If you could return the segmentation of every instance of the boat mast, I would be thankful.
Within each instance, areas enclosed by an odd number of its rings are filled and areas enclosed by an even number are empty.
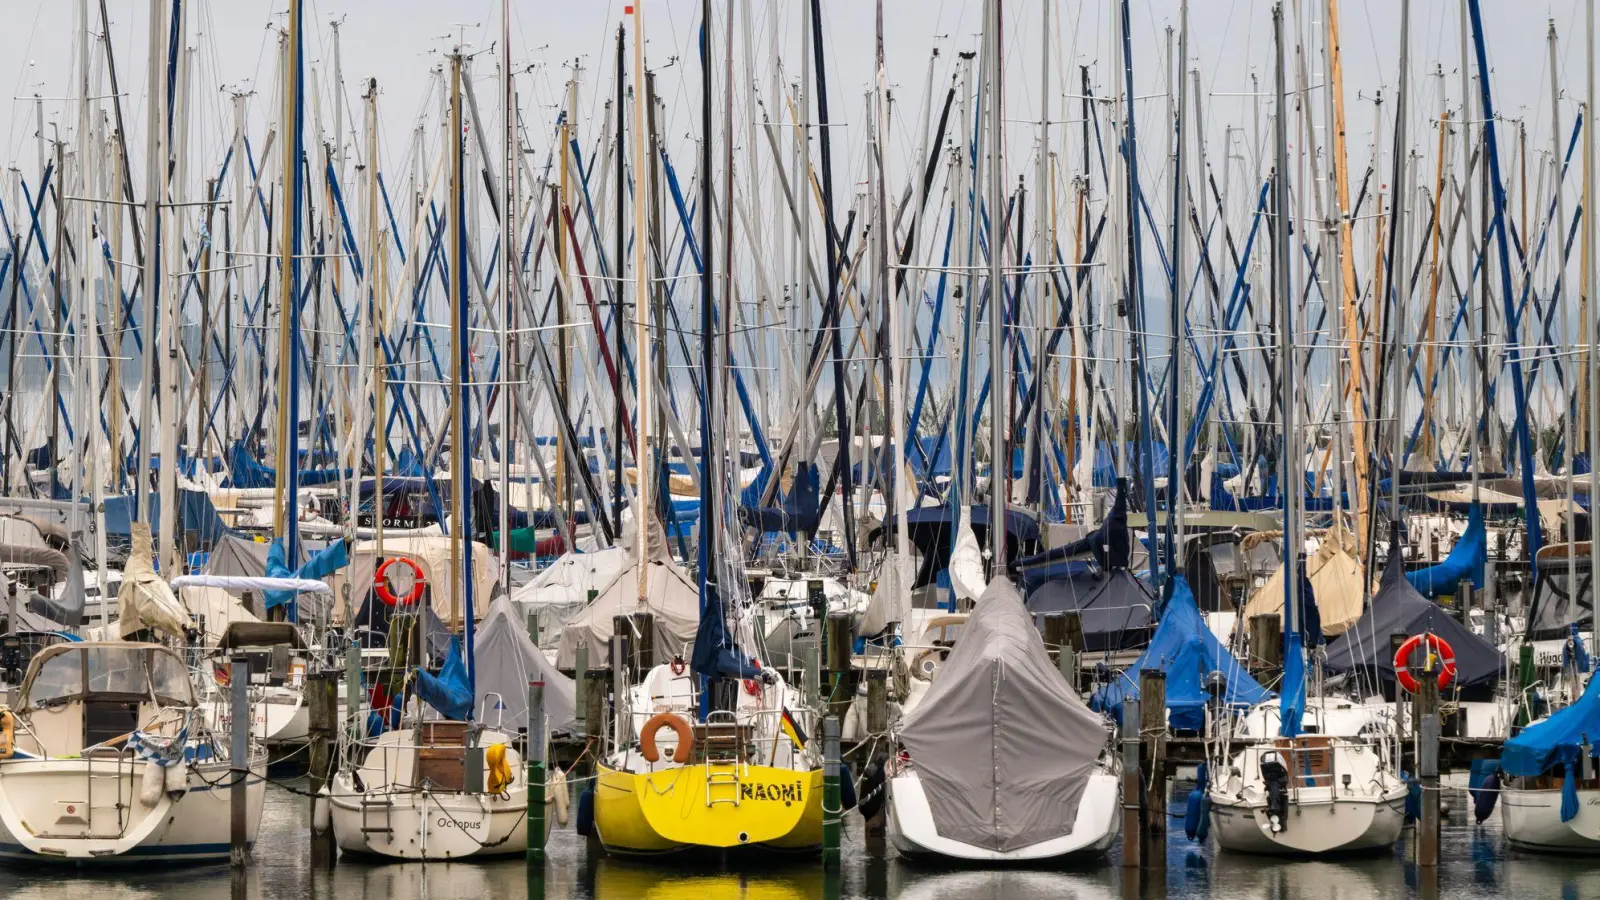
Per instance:
[[[894,553],[886,566],[887,584],[892,591],[887,626],[900,622],[909,606],[902,598],[908,598],[912,585],[903,577],[905,564],[911,559],[907,515],[912,504],[905,477],[907,428],[904,407],[905,389],[905,349],[903,312],[899,298],[890,294],[890,222],[886,192],[885,143],[889,135],[889,118],[882,0],[877,0],[875,13],[876,47],[873,135],[875,227],[879,293],[888,309],[890,376],[886,391],[886,412],[891,424],[892,455],[889,474],[886,521],[900,517],[899,527],[894,528]]]
[[[502,383],[498,392],[500,418],[499,449],[501,482],[497,527],[501,584],[508,591],[511,584],[511,552],[509,548],[511,488],[512,484],[511,457],[513,426],[515,415],[511,392],[522,388],[512,377],[512,365],[517,356],[510,346],[511,322],[514,313],[512,279],[519,276],[516,242],[517,157],[515,89],[511,69],[511,25],[510,0],[502,0],[501,68],[504,127],[504,162],[501,203],[499,302],[501,312],[498,339],[501,362]]]
[[[1408,193],[1406,163],[1410,148],[1407,143],[1409,86],[1409,22],[1410,0],[1401,0],[1399,72],[1395,111],[1394,157],[1391,182],[1393,199],[1389,235],[1389,307],[1386,317],[1390,324],[1388,359],[1390,422],[1390,516],[1395,526],[1403,524],[1400,495],[1403,468],[1405,391],[1403,334],[1411,283],[1407,253],[1409,245],[1406,229]],[[1390,555],[1402,553],[1397,543],[1389,548]]]
[[[652,518],[650,465],[651,379],[645,363],[649,346],[650,288],[647,259],[647,204],[643,193],[645,164],[646,105],[649,101],[644,91],[634,90],[632,106],[634,139],[632,150],[632,171],[638,190],[633,206],[634,248],[633,252],[636,367],[636,414],[634,451],[637,476],[637,505],[635,509],[635,550],[637,562],[637,595],[641,608],[646,604],[648,589],[648,540]],[[635,78],[644,72],[644,36],[643,0],[633,0],[633,58]],[[709,294],[710,246],[707,240],[702,245],[705,264],[702,274],[703,298]],[[708,171],[702,174],[702,213],[708,224],[710,217]],[[705,548],[710,531],[708,527],[710,506],[702,505],[700,543]],[[616,325],[620,336],[625,321],[620,303]],[[709,14],[704,17],[706,33],[704,50],[709,52]],[[708,93],[702,107],[709,121],[709,97]],[[620,139],[623,112],[619,106],[617,113]],[[616,190],[620,192],[627,188],[620,176]],[[616,440],[620,458],[622,436],[619,430]],[[620,377],[623,364],[620,354],[616,363]],[[703,151],[709,171],[709,150]],[[624,285],[618,280],[619,298]],[[620,278],[622,261],[619,254],[618,263]],[[704,389],[709,397],[709,380]],[[620,408],[621,394],[616,397]],[[701,77],[709,77],[708,69]]]
[[[984,106],[988,119],[989,134],[986,193],[989,283],[990,441],[989,527],[990,561],[989,579],[1004,575],[1006,555],[1007,489],[1011,465],[1006,449],[1006,422],[1005,407],[1009,396],[1005,350],[1003,262],[1006,241],[1003,228],[1004,190],[1003,90],[1002,35],[1002,9],[1000,0],[986,0],[986,26],[985,79],[987,89]]]
[[[1273,190],[1273,290],[1278,310],[1278,357],[1283,425],[1280,464],[1280,491],[1283,498],[1284,526],[1281,558],[1284,587],[1283,635],[1285,662],[1283,737],[1295,737],[1299,729],[1298,716],[1288,712],[1295,699],[1304,700],[1303,666],[1299,616],[1300,573],[1298,559],[1303,543],[1300,538],[1300,505],[1304,492],[1304,462],[1299,450],[1297,374],[1294,351],[1294,303],[1290,274],[1291,265],[1289,221],[1292,209],[1289,195],[1287,133],[1290,99],[1287,88],[1284,58],[1283,9],[1281,1],[1273,6],[1275,91]],[[1301,679],[1299,684],[1289,683],[1295,675]]]
[[[1355,265],[1355,253],[1349,180],[1343,78],[1339,32],[1339,0],[1326,0],[1326,43],[1332,112],[1333,152],[1330,168],[1333,177],[1338,234],[1337,251],[1341,280],[1342,331],[1347,342],[1346,359],[1336,365],[1345,375],[1349,398],[1354,478],[1350,493],[1355,497],[1357,557],[1365,559],[1369,536],[1369,454],[1363,384],[1364,356]],[[1341,455],[1343,451],[1340,419],[1344,408],[1344,391],[1336,386],[1335,419],[1334,426]]]
[[[279,359],[278,364],[279,424],[275,494],[275,535],[285,540],[286,558],[291,569],[298,564],[298,422],[299,418],[301,301],[299,296],[302,230],[301,211],[304,200],[303,169],[300,164],[304,135],[302,0],[290,0],[285,70],[282,79],[284,87],[284,120],[289,136],[281,151],[287,207],[278,213],[282,225]]]
[[[165,169],[163,164],[162,137],[164,130],[161,119],[166,94],[163,81],[166,35],[164,9],[166,0],[149,0],[149,57],[147,69],[147,118],[145,209],[146,243],[141,280],[144,297],[144,343],[137,442],[139,451],[135,476],[136,491],[134,519],[149,525],[149,471],[151,456],[151,419],[156,379],[156,333],[163,276],[160,263],[160,218]]]
[[[1187,436],[1183,420],[1184,348],[1186,341],[1186,307],[1184,237],[1187,231],[1188,201],[1186,162],[1188,103],[1187,83],[1182,71],[1188,60],[1188,0],[1180,0],[1179,61],[1170,81],[1176,90],[1175,146],[1173,156],[1174,192],[1171,242],[1172,266],[1171,290],[1169,295],[1171,347],[1170,369],[1173,374],[1168,390],[1169,414],[1168,440],[1169,454],[1167,493],[1168,516],[1167,531],[1169,575],[1181,574],[1184,568],[1183,494],[1188,468]],[[1173,580],[1170,576],[1166,582],[1170,591]]]

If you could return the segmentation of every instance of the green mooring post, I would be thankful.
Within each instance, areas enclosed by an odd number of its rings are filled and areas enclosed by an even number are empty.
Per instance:
[[[823,820],[822,838],[823,844],[822,858],[825,871],[834,872],[839,871],[841,858],[840,852],[842,825],[842,795],[840,781],[840,724],[837,718],[830,716],[823,720],[824,760],[824,777],[822,806]]]
[[[526,863],[542,867],[545,860],[546,826],[546,737],[544,725],[544,682],[536,681],[528,684],[528,718],[526,754],[526,782],[528,790]]]

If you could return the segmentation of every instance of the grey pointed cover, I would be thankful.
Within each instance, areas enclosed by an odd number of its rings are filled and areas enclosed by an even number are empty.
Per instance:
[[[901,727],[900,740],[910,754],[929,802],[939,836],[995,851],[1015,850],[1072,833],[1079,803],[1108,736],[1101,717],[1087,708],[1054,667],[1017,588],[1006,578],[996,578],[978,600],[946,662],[940,668],[930,690]]]
[[[573,680],[558,672],[528,636],[525,623],[508,597],[502,594],[491,603],[489,611],[477,627],[473,657],[478,715],[484,724],[509,730],[527,726],[528,720],[527,688],[531,682],[543,681],[545,711],[550,731],[572,732],[575,724],[575,690]]]
[[[227,534],[220,539],[212,549],[201,569],[202,574],[233,576],[264,576],[266,572],[266,562],[269,544],[255,541],[237,535]]]

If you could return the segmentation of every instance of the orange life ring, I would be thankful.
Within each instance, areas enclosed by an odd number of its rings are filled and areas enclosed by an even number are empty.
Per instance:
[[[672,755],[672,761],[681,764],[688,763],[693,749],[693,733],[690,724],[680,716],[670,712],[662,712],[656,714],[645,723],[640,734],[640,754],[649,762],[654,763],[660,760],[660,753],[656,745],[656,734],[663,727],[671,728],[678,739]]]
[[[14,755],[15,749],[14,731],[15,727],[15,715],[10,709],[0,709],[0,760],[9,759]]]
[[[378,566],[374,575],[374,589],[379,598],[388,606],[393,607],[400,605],[413,605],[421,599],[425,586],[425,578],[421,567],[412,559],[405,557],[388,557]],[[410,594],[402,600],[395,595],[389,586],[386,574],[388,569],[397,562],[411,567],[415,577],[414,585]]]
[[[1453,680],[1457,671],[1456,661],[1451,647],[1447,641],[1435,634],[1426,633],[1411,636],[1396,651],[1393,662],[1398,683],[1408,692],[1415,693],[1419,687],[1419,682],[1410,670],[1409,663],[1412,653],[1425,642],[1429,647],[1430,655],[1439,657],[1440,669],[1437,679],[1439,688],[1443,691]],[[1431,671],[1433,663],[1431,659],[1425,669]]]

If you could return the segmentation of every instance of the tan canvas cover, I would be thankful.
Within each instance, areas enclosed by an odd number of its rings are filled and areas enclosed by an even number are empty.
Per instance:
[[[1337,528],[1326,531],[1316,552],[1307,560],[1306,568],[1321,621],[1322,632],[1329,638],[1340,635],[1360,619],[1363,612],[1363,568],[1356,550],[1353,532],[1346,528]],[[1270,614],[1282,615],[1284,594],[1284,568],[1280,565],[1270,578],[1248,600],[1242,614],[1245,620],[1257,615]],[[1268,536],[1282,536],[1279,532]]]
[[[977,602],[949,656],[922,702],[905,720],[899,739],[910,753],[941,837],[996,851],[1015,850],[1072,833],[1080,800],[1108,736],[1102,717],[1088,709],[1052,663],[1018,589],[1005,577],[994,578]]]
[[[699,588],[680,567],[663,555],[646,564],[647,587],[645,603],[640,605],[637,563],[632,563],[620,573],[619,577],[585,609],[566,624],[559,641],[557,663],[563,669],[575,667],[578,646],[588,647],[588,666],[599,668],[609,665],[614,616],[646,611],[653,613],[655,658],[650,664],[668,663],[679,653],[687,660],[699,623]]]
[[[154,570],[150,529],[147,522],[131,523],[131,551],[124,567],[118,595],[119,605],[118,622],[122,638],[126,638],[144,627],[163,632],[172,637],[182,637],[190,624],[188,613],[176,597],[171,588]]]
[[[450,593],[447,579],[450,573],[450,538],[445,536],[411,536],[385,537],[383,547],[384,557],[406,557],[419,565],[430,588],[432,609],[448,625],[452,624]],[[359,611],[366,593],[371,589],[378,561],[376,541],[361,541],[351,551],[349,565],[324,579],[333,591],[333,621],[339,625],[344,619],[343,585],[349,583],[352,587],[350,607]],[[488,609],[498,579],[496,557],[492,550],[482,543],[473,542],[474,599],[476,618],[481,619]]]

